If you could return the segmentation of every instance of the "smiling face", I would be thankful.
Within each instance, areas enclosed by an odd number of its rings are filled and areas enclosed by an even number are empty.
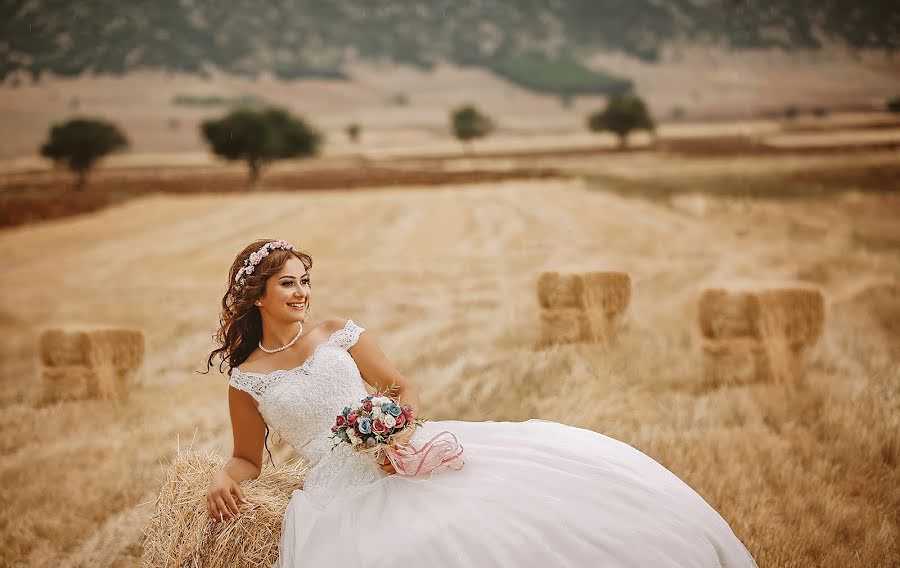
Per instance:
[[[264,294],[256,302],[262,312],[276,319],[286,321],[301,321],[305,319],[311,293],[310,282],[310,276],[301,260],[295,256],[291,256],[278,273],[270,277],[267,282]]]

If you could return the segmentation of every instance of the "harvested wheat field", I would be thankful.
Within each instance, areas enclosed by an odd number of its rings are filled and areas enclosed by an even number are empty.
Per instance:
[[[284,238],[313,255],[312,319],[349,317],[369,331],[400,370],[421,387],[422,414],[430,419],[519,420],[537,417],[596,430],[637,447],[679,475],[721,513],[763,567],[885,567],[900,564],[900,291],[900,193],[864,187],[809,197],[752,199],[734,192],[628,194],[630,188],[676,178],[675,159],[640,155],[567,165],[593,175],[588,182],[575,179],[506,180],[492,183],[298,192],[269,187],[258,193],[143,195],[93,213],[0,231],[0,253],[4,259],[0,412],[1,566],[137,566],[141,537],[168,461],[179,443],[231,455],[226,376],[203,372],[231,259],[253,238]],[[718,381],[705,374],[698,303],[704,289],[729,284],[797,282],[820,289],[825,307],[820,336],[803,351],[803,370],[789,380]],[[123,399],[69,401],[42,406],[38,331],[66,324],[111,326],[143,332],[144,360]],[[537,346],[542,332],[537,287],[540,274],[561,268],[627,274],[631,293],[613,341]],[[639,165],[646,174],[616,188],[614,173]],[[774,156],[760,171],[759,184],[780,173]],[[294,456],[289,447],[278,442],[272,451],[278,464]],[[714,183],[705,177],[697,187],[706,191]]]

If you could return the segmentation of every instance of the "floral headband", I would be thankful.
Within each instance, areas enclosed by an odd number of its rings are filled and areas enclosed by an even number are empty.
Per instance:
[[[244,260],[244,265],[237,273],[235,277],[235,284],[236,288],[240,288],[246,283],[246,276],[252,274],[256,265],[272,251],[277,249],[290,250],[295,250],[292,244],[282,240],[268,242],[255,252],[249,255],[248,259]]]

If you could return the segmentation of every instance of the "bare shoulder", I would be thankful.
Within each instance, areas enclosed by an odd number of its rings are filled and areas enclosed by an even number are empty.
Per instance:
[[[329,318],[323,321],[321,325],[325,331],[329,333],[333,333],[342,329],[343,329],[349,320],[349,318],[333,317],[335,318]]]

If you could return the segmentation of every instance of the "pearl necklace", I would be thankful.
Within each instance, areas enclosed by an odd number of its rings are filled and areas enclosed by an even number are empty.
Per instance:
[[[262,346],[261,341],[258,344],[261,350],[268,353],[274,353],[279,352],[288,348],[292,346],[299,338],[303,330],[302,321],[299,325],[299,329],[297,335],[287,344],[281,347],[270,350]]]

